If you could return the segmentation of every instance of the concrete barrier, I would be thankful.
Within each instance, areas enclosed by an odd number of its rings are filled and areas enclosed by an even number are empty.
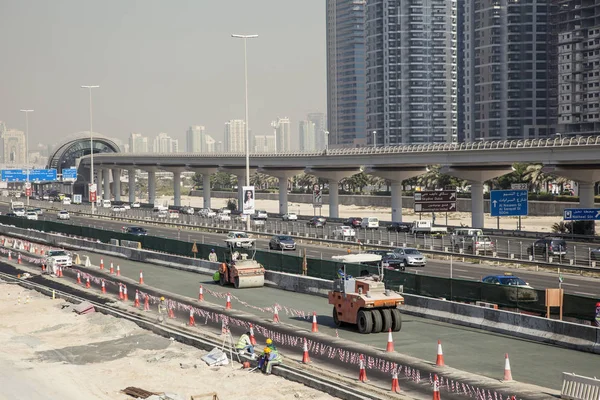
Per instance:
[[[563,383],[561,393],[561,399],[576,400],[600,400],[600,380],[570,373],[563,372]]]

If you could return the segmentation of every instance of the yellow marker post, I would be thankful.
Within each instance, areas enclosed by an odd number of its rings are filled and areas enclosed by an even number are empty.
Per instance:
[[[52,293],[52,298],[54,301],[56,297],[55,296],[55,291],[53,288]]]

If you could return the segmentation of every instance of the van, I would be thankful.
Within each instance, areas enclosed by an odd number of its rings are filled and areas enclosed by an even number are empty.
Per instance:
[[[102,200],[102,207],[105,208],[110,208],[111,206],[112,205],[110,200]]]
[[[361,228],[368,229],[378,229],[379,227],[379,219],[376,217],[367,217],[362,219],[361,224]]]

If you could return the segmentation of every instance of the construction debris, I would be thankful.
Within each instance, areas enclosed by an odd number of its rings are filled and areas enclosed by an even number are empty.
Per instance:
[[[210,366],[221,366],[228,365],[229,361],[225,353],[220,349],[215,347],[207,354],[200,358],[204,361]]]
[[[95,308],[94,307],[91,303],[85,301],[73,307],[73,311],[77,313],[78,314],[86,314],[95,312]]]
[[[190,400],[219,400],[218,394],[215,392],[212,392],[208,393],[196,395],[191,396]]]
[[[151,396],[155,395],[159,395],[160,393],[153,392],[147,391],[143,389],[134,387],[128,387],[122,390],[122,392],[126,394],[135,398],[147,399]]]

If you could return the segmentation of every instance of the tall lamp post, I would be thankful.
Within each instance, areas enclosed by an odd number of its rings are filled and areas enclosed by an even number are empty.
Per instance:
[[[94,175],[93,142],[93,124],[92,101],[92,89],[99,88],[99,85],[82,85],[81,88],[89,89],[89,98],[90,132],[90,148],[91,152],[90,165],[90,189],[94,182]],[[94,202],[90,201],[91,205],[91,213],[94,214],[95,212],[95,206]]]
[[[26,155],[25,162],[27,170],[26,186],[30,184],[29,179],[30,178],[29,173],[30,169],[29,160],[29,144],[28,121],[28,115],[29,113],[35,111],[32,109],[21,109],[20,111],[25,113],[26,130],[25,135],[26,140],[25,147],[25,151]],[[27,195],[27,206],[29,206],[30,195]],[[27,190],[31,191],[31,188],[27,189],[26,187],[26,192],[27,194]]]
[[[377,147],[377,131],[374,130],[372,133],[373,135],[373,147]]]
[[[249,155],[249,134],[248,111],[248,84],[247,61],[247,39],[256,38],[259,36],[255,34],[250,35],[230,34],[234,38],[238,38],[243,39],[244,45],[244,65],[245,87],[245,144],[246,152],[245,150],[246,173],[246,185],[250,186],[250,178]],[[250,229],[250,215],[248,215],[246,219],[246,227],[249,232]],[[239,205],[243,209],[243,205]],[[243,202],[243,196],[242,199]]]
[[[326,130],[324,131],[325,137],[325,150],[327,154],[328,148],[328,142],[329,134],[330,132]]]

